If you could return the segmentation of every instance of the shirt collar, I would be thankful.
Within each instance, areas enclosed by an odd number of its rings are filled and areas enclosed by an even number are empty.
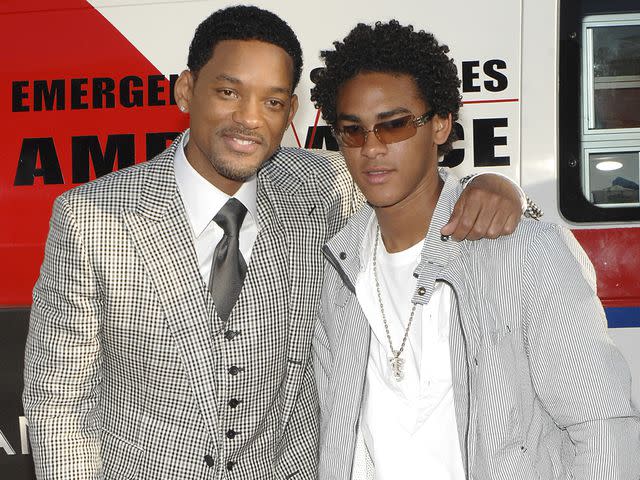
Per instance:
[[[196,171],[187,160],[184,149],[189,139],[189,130],[187,130],[180,145],[177,147],[174,159],[174,168],[176,181],[186,212],[196,238],[200,235],[218,212],[231,197],[220,190],[209,182]],[[248,213],[257,224],[257,180],[255,174],[243,183],[241,187],[233,196],[247,208]]]
[[[427,236],[421,251],[421,261],[415,272],[419,279],[418,285],[426,288],[426,295],[422,296],[415,295],[412,301],[419,303],[427,303],[430,297],[436,276],[448,262],[458,255],[461,250],[460,243],[453,241],[443,241],[440,234],[440,229],[446,224],[455,203],[461,192],[461,187],[457,178],[453,175],[449,174],[443,169],[439,169],[439,174],[445,183],[432,216]],[[334,262],[330,261],[338,270],[340,275],[347,279],[353,287],[356,283],[357,277],[363,268],[368,264],[372,250],[372,245],[375,239],[377,221],[373,209],[368,204],[364,204],[359,211],[354,214],[342,230],[326,243],[324,250],[330,251],[330,258],[339,259]]]

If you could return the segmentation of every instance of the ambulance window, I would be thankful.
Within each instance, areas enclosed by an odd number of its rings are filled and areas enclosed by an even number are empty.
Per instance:
[[[559,124],[560,208],[566,219],[576,222],[604,222],[640,220],[640,12],[590,15],[584,11],[573,22],[561,19]]]
[[[598,21],[596,16],[593,21],[585,20],[585,33],[586,45],[584,58],[585,76],[588,82],[587,88],[588,110],[588,132],[609,129],[632,129],[640,127],[640,18],[636,24],[613,26],[606,25],[611,22]]]
[[[600,207],[621,207],[640,206],[639,193],[638,187],[640,182],[640,160],[638,152],[614,152],[606,149],[602,152],[587,151],[588,159],[588,167],[584,169],[584,175],[586,182],[585,192],[588,192],[591,203]]]

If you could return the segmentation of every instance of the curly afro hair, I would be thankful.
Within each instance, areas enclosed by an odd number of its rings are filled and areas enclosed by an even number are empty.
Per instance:
[[[252,6],[234,6],[216,11],[203,21],[197,28],[190,46],[187,64],[190,70],[196,74],[211,58],[215,47],[219,42],[226,40],[257,40],[275,45],[286,51],[292,59],[293,67],[292,92],[296,87],[300,78],[303,64],[301,47],[297,37],[289,25],[283,20],[272,12]]]
[[[412,25],[402,26],[397,20],[392,20],[387,23],[377,22],[372,26],[360,23],[340,42],[333,42],[335,50],[323,50],[319,56],[324,60],[325,68],[316,72],[316,84],[311,93],[311,98],[317,108],[321,108],[324,120],[332,126],[337,122],[336,103],[338,91],[345,82],[363,72],[397,73],[410,75],[414,80],[425,101],[436,114],[443,117],[451,114],[453,122],[457,120],[461,101],[459,90],[460,83],[455,64],[447,55],[449,48],[445,45],[440,45],[432,34],[421,30],[415,31]],[[445,144],[439,146],[438,153],[442,155],[450,152],[452,142],[456,140],[453,128]]]

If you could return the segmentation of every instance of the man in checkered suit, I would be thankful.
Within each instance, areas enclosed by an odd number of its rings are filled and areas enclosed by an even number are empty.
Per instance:
[[[290,479],[311,479],[316,477],[317,400],[309,358],[313,321],[321,289],[323,263],[320,249],[362,202],[338,156],[321,156],[296,149],[278,148],[298,105],[294,92],[302,67],[300,44],[287,24],[271,13],[252,7],[234,7],[216,12],[200,25],[191,45],[188,65],[175,85],[178,108],[190,114],[190,129],[154,160],[120,171],[65,193],[55,202],[43,266],[35,290],[26,353],[24,403],[38,479]],[[242,290],[228,318],[221,318],[210,291],[212,257],[223,232],[213,219],[231,196],[239,201],[247,212],[239,232],[239,250],[247,266]],[[495,202],[504,204],[501,224],[479,221],[489,235],[513,229],[519,200],[476,190],[467,205],[488,198],[493,217]],[[461,219],[457,233],[469,230]]]

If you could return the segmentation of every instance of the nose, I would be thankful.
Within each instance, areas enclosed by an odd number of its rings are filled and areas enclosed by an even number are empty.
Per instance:
[[[262,124],[262,120],[259,102],[252,99],[245,99],[238,103],[238,108],[233,112],[232,117],[233,121],[248,129],[253,129],[257,128]]]
[[[370,158],[374,158],[387,151],[387,146],[378,139],[373,130],[368,130],[365,134],[365,142],[361,148],[361,152],[363,156]]]

